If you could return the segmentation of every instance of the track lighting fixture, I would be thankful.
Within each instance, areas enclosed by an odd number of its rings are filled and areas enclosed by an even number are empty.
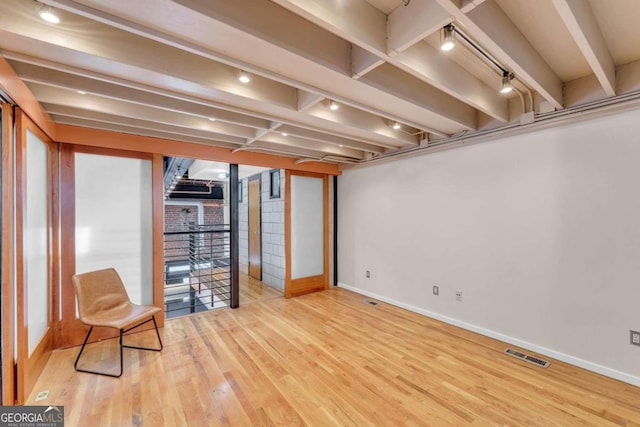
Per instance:
[[[513,88],[511,81],[514,77],[514,74],[510,72],[505,70],[503,73],[502,83],[502,87],[500,91],[502,94],[506,94],[512,92]]]
[[[441,44],[440,48],[444,51],[448,51],[454,48],[456,42],[455,33],[455,28],[453,24],[449,24],[441,29]]]
[[[248,73],[242,70],[238,78],[240,82],[246,84],[250,82],[251,80],[251,79]]]
[[[329,105],[330,110],[335,111],[339,109],[339,104],[337,102],[333,101],[331,101]]]
[[[45,4],[43,4],[39,11],[39,16],[44,20],[50,23],[57,24],[60,22],[60,18],[56,15],[52,7]]]
[[[456,35],[479,54],[479,56],[487,61],[497,68],[502,72],[502,86],[500,90],[501,94],[507,94],[514,90],[511,80],[515,77],[513,73],[504,68],[501,64],[482,48],[471,39],[452,24],[451,23],[441,28],[441,50],[446,51],[453,49],[456,43]]]

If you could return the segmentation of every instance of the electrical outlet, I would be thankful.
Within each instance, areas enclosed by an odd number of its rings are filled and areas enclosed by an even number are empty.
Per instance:
[[[433,287],[433,295],[434,295],[438,296],[439,294],[439,286],[435,285]]]
[[[630,342],[632,345],[636,345],[640,346],[640,332],[636,331],[630,330]]]
[[[462,301],[462,291],[456,291],[456,301]]]
[[[365,274],[366,276],[366,278],[370,278],[370,272],[368,269]]]

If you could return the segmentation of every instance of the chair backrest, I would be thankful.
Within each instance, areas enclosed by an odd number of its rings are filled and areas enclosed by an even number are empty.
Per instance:
[[[120,277],[114,268],[107,269],[74,275],[72,279],[75,287],[78,308],[80,319],[86,316],[90,316],[116,307],[130,302],[128,295]]]

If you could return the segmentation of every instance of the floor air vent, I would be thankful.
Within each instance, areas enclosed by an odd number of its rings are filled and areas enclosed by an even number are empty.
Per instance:
[[[364,303],[374,306],[378,305],[378,303],[374,301],[366,299],[365,299],[360,300]]]
[[[551,363],[547,361],[525,354],[512,349],[508,348],[504,350],[504,353],[541,367],[545,368],[549,367]]]

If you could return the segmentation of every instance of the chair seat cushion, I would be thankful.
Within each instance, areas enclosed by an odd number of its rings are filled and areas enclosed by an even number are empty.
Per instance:
[[[127,301],[106,310],[99,311],[90,315],[83,315],[82,322],[90,326],[99,326],[110,327],[118,329],[124,329],[136,323],[149,318],[161,310],[160,308],[151,306],[141,306]]]

